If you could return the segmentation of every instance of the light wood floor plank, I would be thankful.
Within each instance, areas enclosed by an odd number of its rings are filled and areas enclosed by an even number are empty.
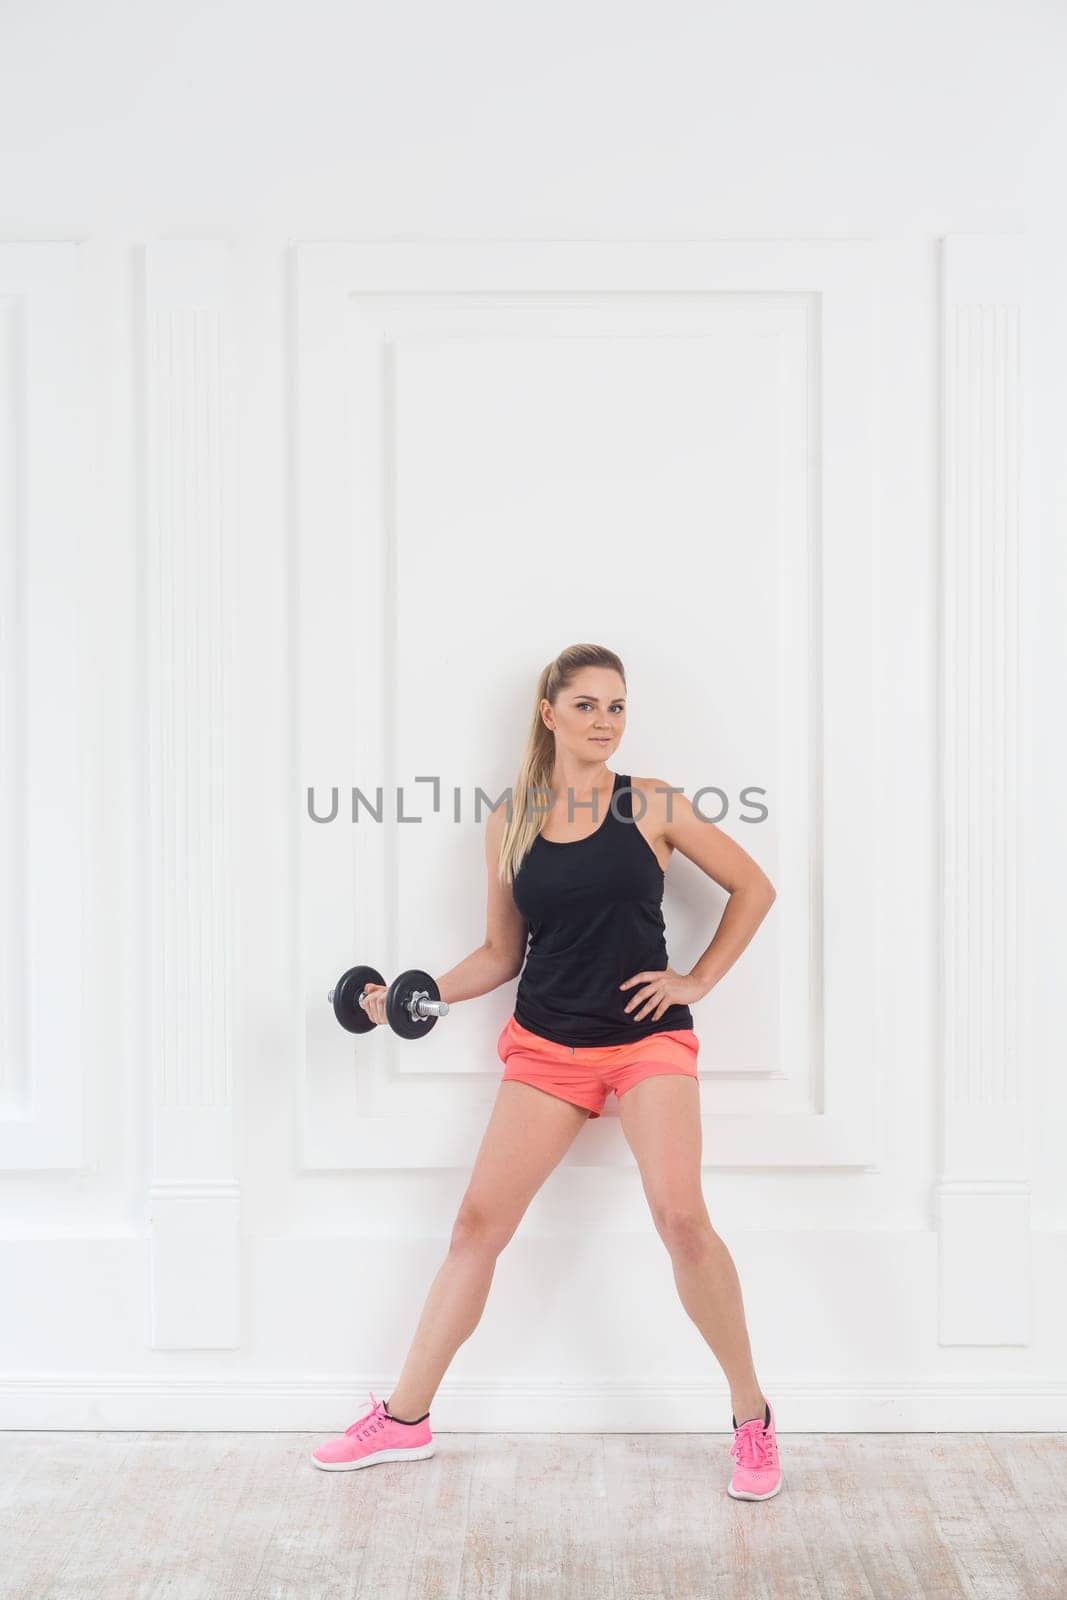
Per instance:
[[[520,1487],[516,1497],[514,1532],[514,1549],[525,1553],[525,1559],[513,1565],[509,1600],[556,1600],[566,1587],[569,1597],[576,1593],[571,1581],[564,1582],[563,1525],[564,1496],[561,1485],[561,1470],[564,1447],[560,1435],[523,1435],[517,1465],[517,1481]]]
[[[0,1519],[0,1550],[13,1546],[13,1559],[5,1559],[2,1570],[15,1595],[56,1597],[81,1595],[88,1600],[99,1594],[88,1553],[99,1528],[112,1511],[126,1475],[140,1462],[146,1437],[136,1432],[99,1434],[43,1432],[23,1435],[32,1470],[23,1477],[21,1492],[10,1511],[14,1513],[14,1526],[9,1525],[9,1511]],[[106,1562],[99,1576],[107,1574]]]
[[[459,1590],[462,1600],[498,1600],[512,1591],[514,1532],[518,1486],[517,1468],[522,1436],[477,1434],[464,1436],[464,1448],[473,1448],[475,1457],[471,1479]]]
[[[472,1482],[476,1458],[474,1445],[476,1436],[456,1434],[437,1444],[437,1455],[415,1466],[420,1467],[419,1481],[423,1486],[423,1514],[416,1536],[412,1566],[406,1600],[458,1600],[466,1535],[466,1516],[472,1493]],[[364,1469],[368,1476],[379,1469]],[[402,1463],[395,1470],[404,1471]]]
[[[924,1592],[919,1572],[928,1564],[944,1564],[940,1553],[930,1554],[918,1548],[898,1509],[906,1475],[894,1450],[886,1447],[886,1442],[906,1436],[849,1434],[819,1437],[818,1468],[825,1474],[828,1489],[837,1501],[839,1515],[849,1523],[854,1550],[861,1563],[869,1588],[878,1600],[959,1600],[962,1592],[951,1570],[948,1576],[949,1588]],[[789,1471],[783,1458],[783,1473]]]
[[[1035,1600],[1064,1600],[1064,1579],[1054,1571],[1061,1558],[1042,1520],[1035,1516],[1029,1504],[1016,1496],[1012,1481],[983,1437],[979,1442],[988,1459],[988,1468],[978,1478],[978,1487],[986,1515],[1000,1540],[1001,1547],[1010,1557],[1028,1594]],[[1058,1520],[1062,1523],[1067,1512],[1067,1498],[1064,1499]],[[1030,1536],[1019,1538],[1024,1526],[1030,1529]]]
[[[718,1478],[718,1494],[722,1494],[720,1444],[701,1434],[643,1436],[650,1483],[650,1524],[657,1532],[656,1544],[661,1588],[678,1598],[714,1595],[720,1600],[733,1600],[740,1592],[729,1569],[721,1531],[715,1512],[718,1496],[712,1483]]]
[[[989,1453],[979,1436],[941,1435],[929,1441],[921,1468],[927,1483],[930,1502],[935,1508],[935,1525],[941,1544],[949,1553],[968,1595],[977,1600],[1026,1600],[1028,1589],[1013,1559],[1012,1548],[1006,1548],[988,1514],[983,1482],[990,1470]]]
[[[972,1592],[960,1573],[949,1547],[941,1540],[936,1520],[937,1509],[922,1470],[945,1435],[878,1434],[842,1440],[843,1447],[855,1453],[858,1470],[870,1478],[870,1494],[886,1499],[891,1507],[896,1542],[915,1576],[918,1593],[934,1600],[968,1600]],[[833,1450],[837,1442],[832,1436],[819,1442],[822,1450]],[[964,1439],[972,1436],[947,1436]]]
[[[813,1435],[791,1435],[789,1439],[789,1466],[783,1461],[783,1487],[777,1499],[791,1506],[807,1550],[811,1568],[817,1578],[821,1600],[882,1600],[870,1586],[857,1543],[852,1519],[842,1515],[841,1506],[826,1469],[824,1453],[840,1442]]]
[[[611,1567],[615,1594],[625,1600],[671,1600],[664,1587],[658,1547],[659,1531],[650,1524],[648,1515],[651,1496],[651,1475],[646,1448],[646,1436],[613,1434],[603,1437],[609,1526],[611,1530]]]
[[[1034,1597],[1049,1594],[1060,1600],[1067,1596],[1067,1438],[1056,1435],[1019,1435],[982,1435],[981,1439],[990,1457],[989,1488],[1004,1547],[1017,1551],[1017,1563],[1029,1582]],[[1059,1585],[1059,1589],[1041,1587],[1048,1582],[1046,1570]]]
[[[261,1486],[262,1506],[259,1547],[246,1568],[249,1585],[235,1593],[250,1600],[271,1600],[288,1593],[320,1597],[346,1596],[358,1592],[353,1586],[360,1572],[370,1525],[361,1506],[342,1505],[341,1518],[353,1538],[339,1562],[324,1556],[323,1480],[361,1476],[320,1472],[307,1459],[314,1442],[299,1435],[269,1435],[274,1448],[259,1467],[271,1475]],[[166,1600],[187,1600],[178,1590]],[[233,1434],[230,1439],[255,1437]]]
[[[612,1532],[609,1513],[604,1441],[603,1435],[557,1435],[561,1530],[561,1560],[568,1600],[613,1600],[615,1592],[612,1570]]]

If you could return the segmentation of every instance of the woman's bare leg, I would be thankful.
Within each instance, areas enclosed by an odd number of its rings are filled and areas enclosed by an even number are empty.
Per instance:
[[[500,1082],[496,1101],[452,1230],[448,1252],[433,1281],[399,1378],[386,1404],[391,1415],[411,1422],[429,1411],[435,1393],[458,1347],[471,1335],[481,1319],[500,1251],[512,1236],[534,1195],[569,1148],[588,1116],[588,1111],[532,1086],[512,1080]]]
[[[702,1130],[698,1082],[688,1076],[668,1074],[644,1079],[619,1097],[620,1118],[625,1136],[635,1156],[654,1223],[669,1252],[680,1301],[720,1364],[729,1385],[732,1410],[738,1423],[764,1415],[765,1399],[753,1362],[738,1273],[728,1247],[712,1226],[704,1199],[701,1178]]]

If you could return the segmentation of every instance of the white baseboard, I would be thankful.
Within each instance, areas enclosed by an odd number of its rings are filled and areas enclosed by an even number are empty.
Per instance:
[[[347,1375],[305,1376],[292,1373],[164,1375],[109,1373],[10,1372],[0,1375],[0,1430],[274,1432],[337,1433],[369,1407],[369,1391],[386,1400],[396,1379]],[[1060,1379],[996,1377],[928,1381],[789,1379],[779,1384],[763,1379],[781,1434],[851,1432],[1067,1432],[1067,1385]],[[722,1382],[605,1380],[594,1382],[446,1381],[435,1399],[430,1418],[435,1432],[731,1433],[730,1398]]]

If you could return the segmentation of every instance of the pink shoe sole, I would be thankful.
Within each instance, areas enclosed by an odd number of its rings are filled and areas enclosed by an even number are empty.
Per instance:
[[[373,1452],[352,1460],[322,1461],[312,1453],[311,1459],[316,1467],[329,1471],[344,1471],[357,1469],[373,1464],[394,1461],[427,1459],[435,1454],[435,1443],[417,1447],[384,1449]]]
[[[779,1493],[782,1486],[782,1477],[779,1473],[779,1480],[774,1487],[762,1493],[737,1489],[733,1488],[732,1484],[727,1484],[727,1491],[733,1498],[747,1500],[766,1500]]]

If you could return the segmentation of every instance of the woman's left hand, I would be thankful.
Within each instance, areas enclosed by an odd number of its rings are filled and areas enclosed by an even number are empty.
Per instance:
[[[620,989],[625,990],[638,983],[645,985],[633,995],[624,1009],[628,1013],[638,1006],[632,1020],[643,1020],[654,1006],[651,1020],[658,1020],[670,1004],[685,1004],[700,999],[706,991],[697,978],[676,972],[668,966],[664,971],[641,971],[619,985]]]

